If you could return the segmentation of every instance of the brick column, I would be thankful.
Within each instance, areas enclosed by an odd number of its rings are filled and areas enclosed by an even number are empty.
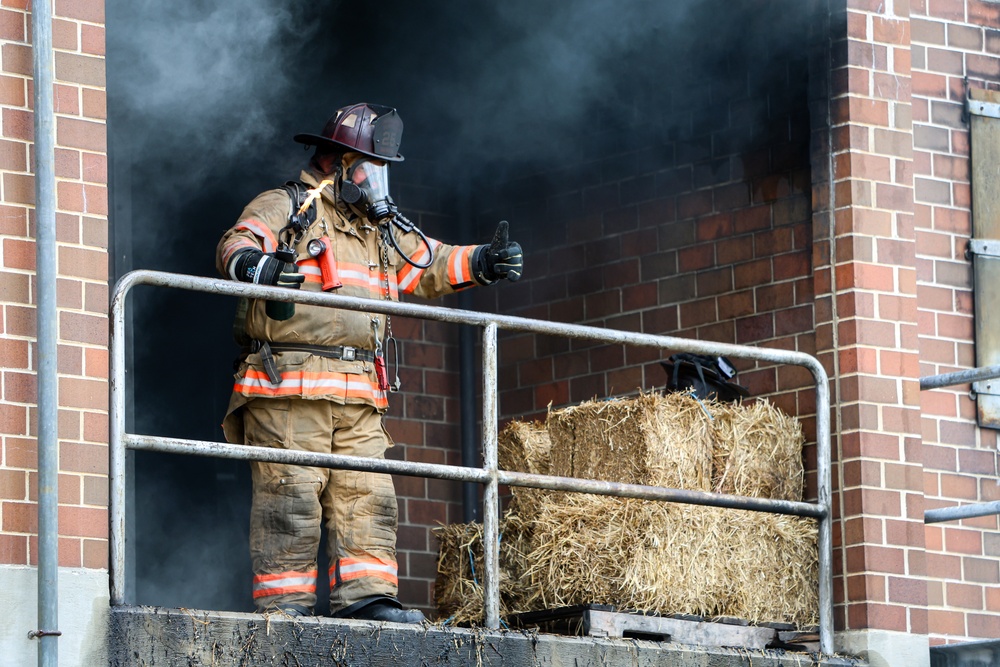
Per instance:
[[[829,78],[828,188],[818,187],[828,211],[817,214],[816,257],[818,349],[832,371],[834,406],[835,508],[839,520],[834,529],[836,622],[840,649],[868,656],[873,664],[927,665],[925,580],[915,253],[909,4],[903,0],[831,1],[832,46]]]

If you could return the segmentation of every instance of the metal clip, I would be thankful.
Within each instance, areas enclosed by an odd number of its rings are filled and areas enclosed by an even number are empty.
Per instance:
[[[393,336],[389,336],[385,340],[387,351],[390,343],[392,347],[392,355],[391,359],[392,363],[392,369],[394,380],[390,383],[389,390],[391,393],[399,392],[401,388],[401,381],[398,375],[399,361],[399,350],[397,341]]]
[[[341,359],[345,361],[356,361],[356,348],[349,346],[344,346],[342,352]]]

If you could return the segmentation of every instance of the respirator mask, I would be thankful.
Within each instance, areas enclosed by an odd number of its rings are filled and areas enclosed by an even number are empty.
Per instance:
[[[381,224],[399,212],[389,193],[388,164],[384,161],[360,156],[347,167],[340,189],[340,197],[349,208],[363,219],[375,224]]]

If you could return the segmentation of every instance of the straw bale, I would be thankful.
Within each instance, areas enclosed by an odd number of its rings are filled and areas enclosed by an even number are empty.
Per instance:
[[[482,574],[485,568],[482,542],[483,524],[475,523],[442,525],[434,530],[440,544],[434,599],[441,618],[454,625],[482,623],[484,619],[484,592]],[[516,514],[508,513],[500,525],[500,615],[507,616],[524,610],[520,601],[524,592],[518,581],[521,572],[526,570],[524,541],[527,535],[524,524]]]
[[[535,474],[550,474],[551,464],[550,456],[551,442],[545,424],[539,421],[532,422],[512,421],[498,434],[498,450],[499,464],[502,469]]]
[[[540,506],[532,508],[532,520],[509,511],[501,523],[500,576],[501,615],[583,604],[608,604],[620,609],[650,613],[737,617],[754,623],[779,622],[807,626],[817,623],[818,594],[817,529],[813,519],[709,507],[564,493],[540,495]],[[478,524],[459,524],[437,529],[441,544],[435,599],[442,617],[454,623],[481,623],[483,618],[482,559],[482,527]]]
[[[635,398],[588,402],[549,412],[546,423],[551,440],[552,475],[709,491],[711,482],[712,435],[709,416],[701,404],[689,395],[676,393],[664,395],[648,393]]]
[[[531,525],[530,551],[524,559],[528,567],[519,579],[526,593],[520,605],[534,610],[587,603],[610,604],[620,609],[650,613],[740,617],[751,622],[788,622],[802,626],[816,623],[818,573],[815,522],[810,519],[698,506],[571,494],[546,504]]]
[[[765,399],[742,405],[723,402],[712,402],[708,408],[713,417],[712,424],[714,439],[712,489],[717,492],[747,496],[802,501],[804,476],[802,456],[804,438],[799,421],[787,415]]]
[[[512,487],[513,499],[501,523],[500,586],[502,615],[581,604],[609,604],[621,609],[650,613],[737,617],[752,622],[782,622],[805,626],[817,623],[818,592],[817,529],[813,519],[763,513]],[[688,394],[645,394],[632,399],[589,402],[549,413],[546,423],[511,422],[500,435],[500,465],[511,470],[793,500],[802,500],[802,433],[798,422],[763,400],[741,405],[697,400]],[[435,599],[443,616],[457,623],[479,623],[483,617],[481,525],[465,524],[437,529],[441,544]]]

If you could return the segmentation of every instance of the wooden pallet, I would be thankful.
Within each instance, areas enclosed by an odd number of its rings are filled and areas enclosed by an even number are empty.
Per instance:
[[[761,626],[751,626],[737,619],[709,620],[688,616],[669,617],[620,612],[607,605],[579,605],[549,610],[519,614],[510,618],[512,626],[524,628],[537,628],[544,632],[582,636],[643,639],[647,640],[713,646],[739,647],[761,649],[772,647],[793,650],[812,650],[812,645],[796,642],[800,638],[812,640],[812,634],[807,635],[784,628]]]

